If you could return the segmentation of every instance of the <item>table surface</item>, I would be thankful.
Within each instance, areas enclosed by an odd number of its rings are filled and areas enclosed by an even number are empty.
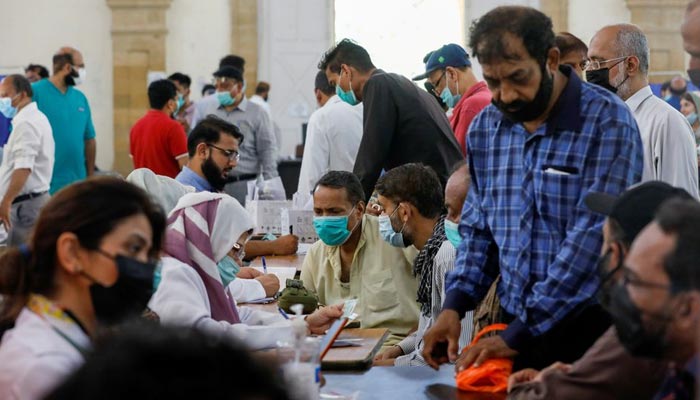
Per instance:
[[[322,370],[354,370],[358,371],[370,368],[374,357],[380,349],[388,334],[388,329],[383,328],[379,329],[345,329],[339,334],[338,339],[354,339],[361,338],[361,346],[339,347],[330,349],[322,361]]]
[[[297,271],[301,271],[305,255],[297,255],[281,256],[265,256],[267,267],[294,267]],[[262,257],[257,257],[251,261],[249,267],[262,267]]]
[[[350,395],[359,391],[358,400],[392,399],[411,400],[437,399],[450,400],[502,400],[506,399],[506,394],[491,394],[463,392],[456,389],[453,365],[444,365],[438,372],[428,367],[374,367],[364,372],[359,373],[337,372],[323,372],[323,376],[326,382],[321,391],[324,394]]]

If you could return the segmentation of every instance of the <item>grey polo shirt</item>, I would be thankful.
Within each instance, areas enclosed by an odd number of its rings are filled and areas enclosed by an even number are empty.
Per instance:
[[[268,115],[263,108],[244,98],[240,104],[230,112],[226,111],[218,102],[207,102],[204,106],[203,115],[215,115],[237,126],[245,138],[239,150],[240,158],[237,166],[234,170],[234,174],[258,174],[262,172],[264,179],[268,179],[278,176],[276,156],[277,152],[277,144],[272,123]]]

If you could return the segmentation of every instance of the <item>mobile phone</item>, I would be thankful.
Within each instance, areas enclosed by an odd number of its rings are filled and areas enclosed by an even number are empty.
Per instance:
[[[447,359],[448,357],[448,343],[446,342],[440,342],[436,343],[431,353],[432,358],[437,360],[442,359]]]

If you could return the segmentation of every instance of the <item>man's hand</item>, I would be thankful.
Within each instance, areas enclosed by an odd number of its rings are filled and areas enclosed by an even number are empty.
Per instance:
[[[373,362],[373,366],[394,366],[394,360],[400,356],[404,355],[403,350],[400,346],[395,345],[380,353],[374,358]]]
[[[377,217],[381,215],[381,207],[379,204],[373,203],[369,203],[367,207],[365,209],[365,213],[370,215],[377,216]]]
[[[455,366],[456,371],[459,372],[473,365],[479,367],[485,360],[496,358],[512,358],[516,356],[518,352],[509,348],[499,335],[479,340],[476,344],[465,349],[460,356]]]
[[[254,279],[261,283],[265,291],[266,297],[271,297],[275,295],[279,291],[280,287],[280,282],[277,276],[272,274],[265,275],[261,275],[255,278]]]
[[[523,369],[513,374],[509,377],[508,384],[508,392],[511,392],[514,386],[518,384],[534,381],[535,378],[540,372],[534,369]]]
[[[9,231],[11,228],[10,213],[11,215],[11,203],[3,199],[0,203],[0,222],[4,225],[6,230]]]
[[[237,278],[244,279],[254,279],[258,277],[263,275],[263,273],[254,268],[250,267],[241,267],[239,272],[236,276]]]
[[[440,364],[457,361],[459,348],[459,337],[461,329],[460,318],[456,311],[447,309],[442,311],[438,317],[435,323],[427,332],[424,336],[424,341],[425,345],[422,355],[428,365],[437,370]],[[437,350],[444,348],[445,344],[447,345],[447,351],[442,354],[438,354]]]
[[[296,253],[298,249],[298,238],[293,235],[284,235],[273,241],[272,240],[273,248],[273,255],[291,255]]]
[[[324,334],[330,327],[334,321],[342,316],[344,303],[341,303],[336,305],[323,307],[306,317],[306,321],[312,334]]]

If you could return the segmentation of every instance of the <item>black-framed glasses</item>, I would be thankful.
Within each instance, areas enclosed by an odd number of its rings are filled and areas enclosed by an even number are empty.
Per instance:
[[[445,69],[440,77],[434,84],[428,80],[426,82],[426,89],[429,82],[432,87],[432,91],[435,95],[439,97],[439,95],[436,90],[443,78],[445,78],[446,74],[446,70]]]
[[[621,285],[626,286],[631,285],[636,286],[642,288],[664,290],[672,291],[672,286],[658,283],[650,282],[640,279],[632,270],[625,266],[622,266],[622,276],[620,282]]]
[[[229,160],[230,161],[236,161],[236,162],[240,160],[240,155],[238,151],[234,150],[230,150],[224,149],[212,144],[206,142],[207,146],[208,146],[216,149],[222,152]]]

